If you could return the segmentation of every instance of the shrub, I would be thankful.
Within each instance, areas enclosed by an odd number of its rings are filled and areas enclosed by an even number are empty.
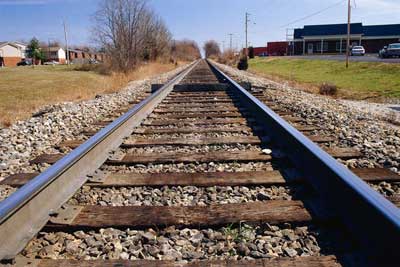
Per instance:
[[[254,59],[255,57],[254,49],[251,45],[248,49],[248,55],[250,59]]]
[[[239,56],[234,52],[236,51],[232,50],[228,49],[229,50],[225,50],[218,59],[218,61],[219,63],[233,66],[236,66],[239,59]]]
[[[328,95],[332,96],[336,95],[338,90],[336,85],[331,83],[324,83],[320,85],[319,89],[319,93],[322,95]]]
[[[240,58],[237,68],[240,70],[247,70],[248,68],[248,60],[246,55],[244,55]]]
[[[103,75],[110,75],[112,74],[112,70],[110,65],[106,64],[102,63],[104,64],[101,64],[97,65],[96,69],[95,70],[98,74]]]
[[[95,65],[87,64],[81,64],[83,65],[79,65],[74,68],[77,71],[94,71],[96,66]]]
[[[102,75],[111,75],[112,73],[111,67],[107,64],[103,64],[105,63],[101,64],[85,64],[79,65],[74,68],[77,71],[87,71],[85,72],[92,71]]]

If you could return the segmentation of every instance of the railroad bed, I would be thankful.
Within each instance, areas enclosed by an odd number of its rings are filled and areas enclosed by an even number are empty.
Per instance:
[[[21,188],[0,204],[0,234],[4,240],[0,245],[0,257],[5,265],[33,266],[312,266],[395,266],[396,245],[399,240],[399,199],[395,197],[384,198],[361,180],[373,185],[382,182],[399,182],[400,177],[386,169],[346,169],[335,160],[353,159],[362,156],[356,149],[335,146],[335,136],[319,134],[319,125],[306,125],[301,119],[275,105],[258,90],[245,90],[207,61],[202,60],[193,63],[184,71],[150,96],[133,107],[122,107],[111,117],[99,122],[82,132],[76,140],[67,140],[57,145],[55,154],[43,154],[30,162],[39,170],[48,169],[42,173],[23,173],[10,176],[0,183],[15,188]]]

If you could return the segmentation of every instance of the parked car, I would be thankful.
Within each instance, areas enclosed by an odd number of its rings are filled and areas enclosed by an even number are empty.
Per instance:
[[[59,63],[59,62],[52,60],[54,61],[49,61],[44,63],[44,65],[58,65]]]
[[[392,44],[388,45],[390,46],[385,46],[381,51],[380,49],[379,56],[381,58],[397,57],[400,57],[400,43],[396,43]]]
[[[90,60],[89,58],[89,64],[98,64],[100,63],[96,60],[91,58]]]
[[[28,66],[32,65],[31,61],[26,60],[22,60],[16,64],[18,65],[16,66]]]
[[[357,56],[355,55],[364,56],[365,54],[365,50],[363,46],[354,46],[352,47],[350,52],[351,56]]]

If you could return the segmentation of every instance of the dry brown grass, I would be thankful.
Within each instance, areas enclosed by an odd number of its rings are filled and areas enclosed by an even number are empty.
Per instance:
[[[131,73],[125,74],[120,74],[102,75],[92,71],[76,71],[73,67],[61,66],[40,66],[33,69],[30,67],[24,67],[0,69],[0,125],[9,126],[15,121],[29,118],[34,111],[45,105],[69,101],[80,101],[94,98],[97,94],[107,94],[117,92],[123,88],[129,81],[144,79],[176,68],[175,64],[150,63],[140,67]]]
[[[232,50],[227,49],[224,53],[221,54],[217,61],[222,64],[228,65],[234,67],[236,67],[239,60],[239,56],[235,54],[236,53]]]

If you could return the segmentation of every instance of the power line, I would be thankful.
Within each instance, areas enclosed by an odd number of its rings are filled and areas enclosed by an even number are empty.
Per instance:
[[[301,21],[317,15],[326,11],[337,6],[338,6],[346,1],[347,0],[342,0],[332,5],[318,11],[306,16],[299,19],[293,21],[282,26],[281,26],[282,28]]]

